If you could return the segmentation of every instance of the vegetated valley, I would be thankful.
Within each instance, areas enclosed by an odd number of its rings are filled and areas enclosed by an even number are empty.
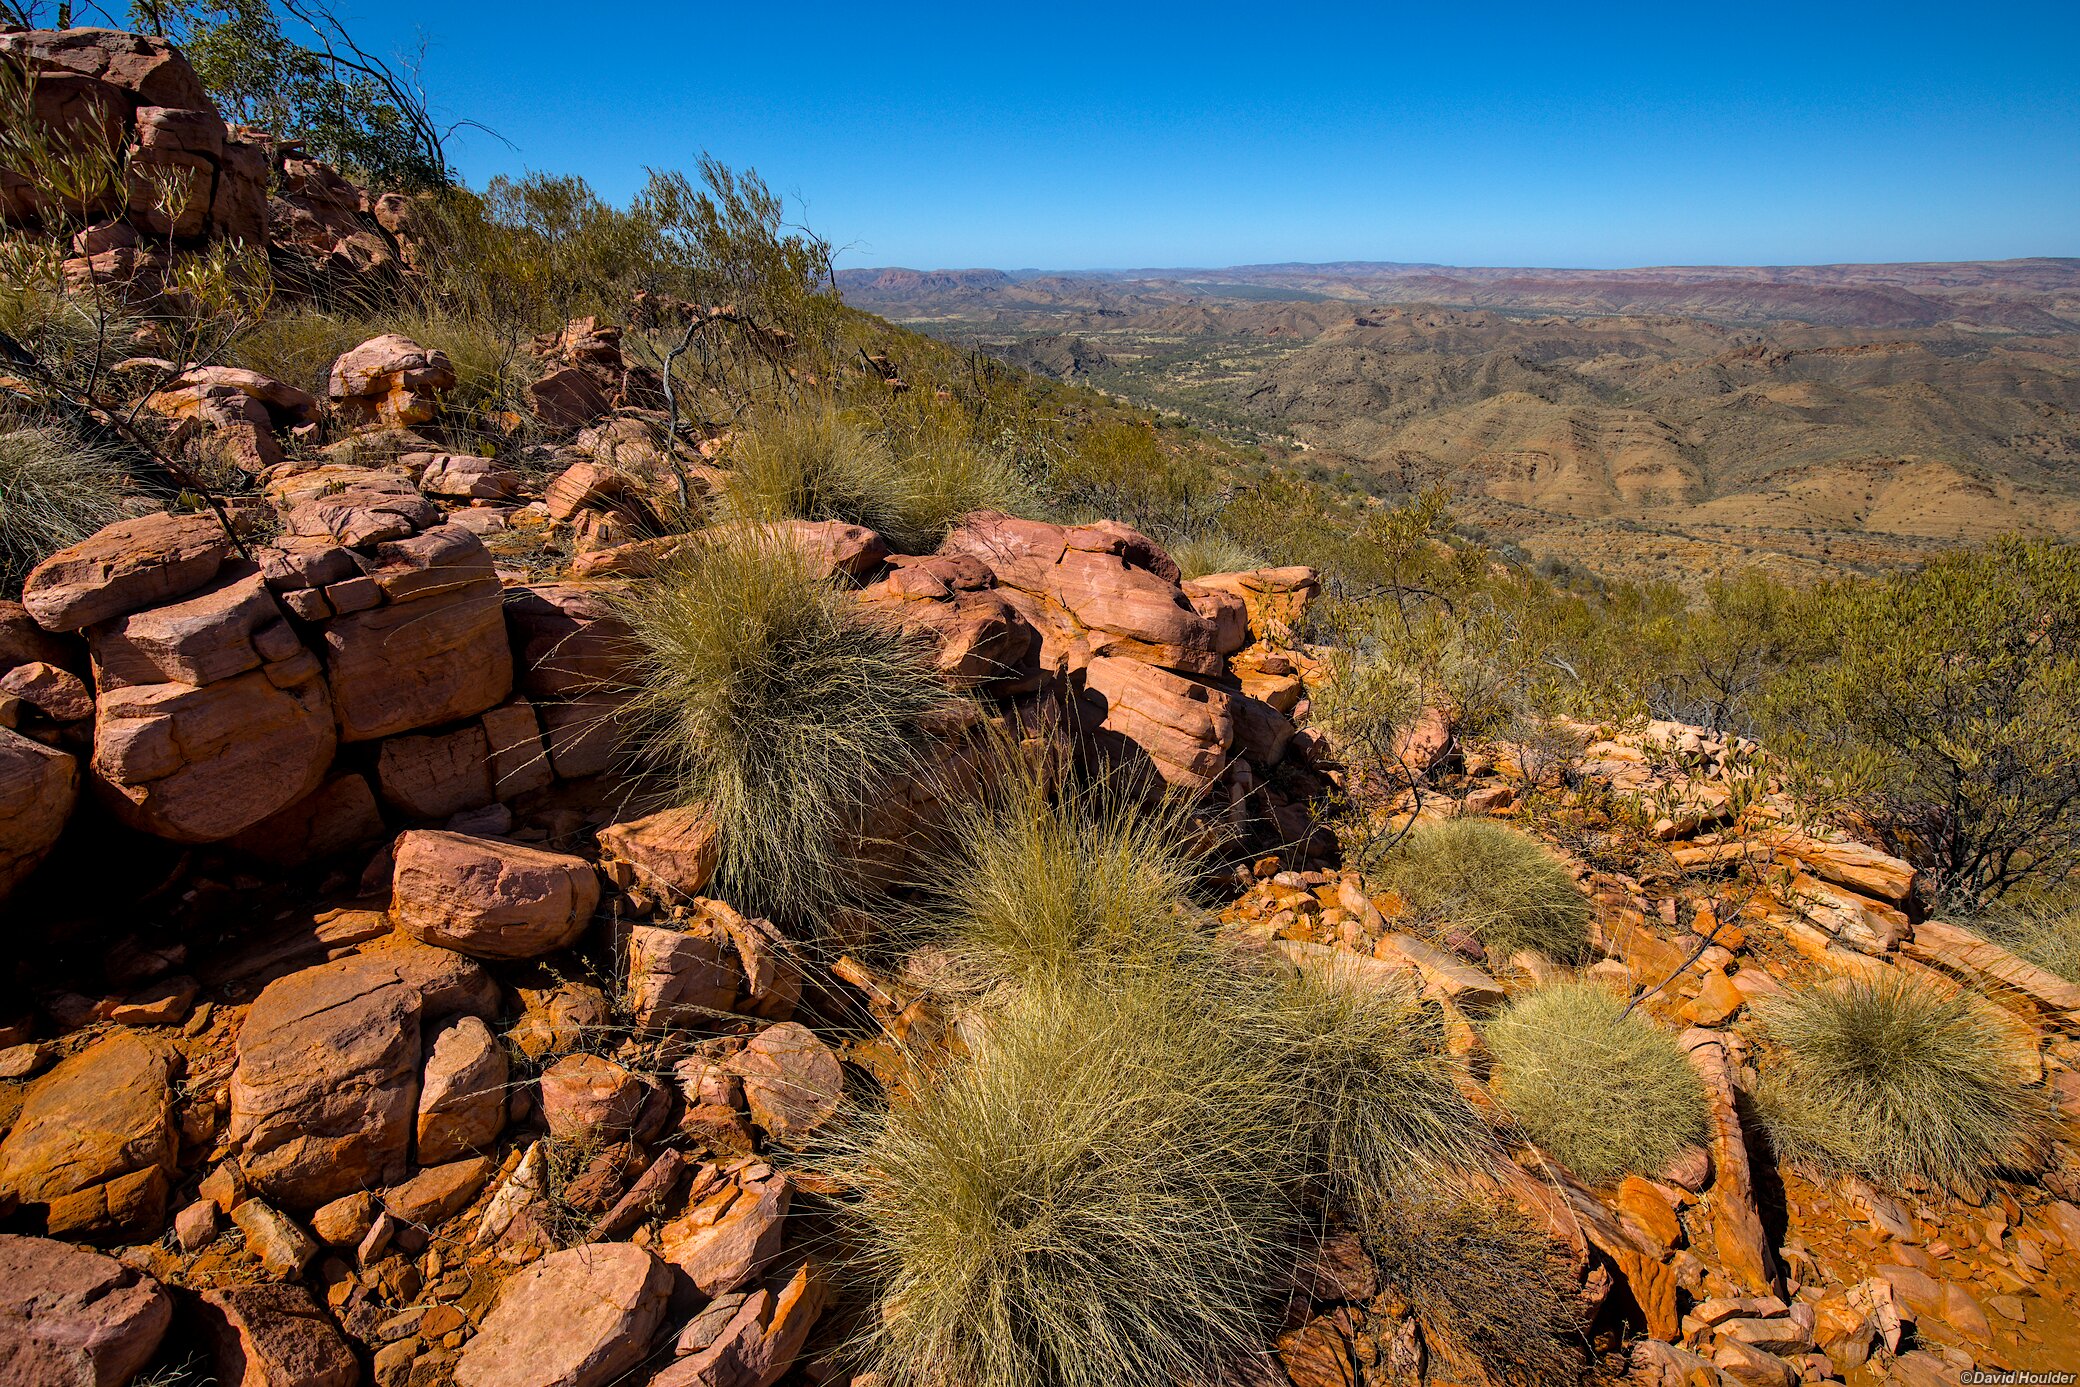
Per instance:
[[[1959,1383],[1967,1372],[2067,1370],[2080,1347],[2080,562],[2071,531],[2073,264],[1566,275],[1341,265],[1139,277],[845,276],[760,177],[707,159],[614,205],[571,176],[462,182],[406,81],[318,9],[165,4],[147,32],[0,27],[0,1381],[32,1387],[845,1387],[1337,1387]]]
[[[1387,264],[1282,265],[1085,275],[847,270],[839,278],[849,302],[1057,378],[1084,382],[1260,445],[1286,463],[1391,497],[1445,484],[1468,521],[1541,557],[1560,557],[1609,576],[1697,582],[1758,567],[1795,581],[1915,563],[1943,547],[2016,531],[2068,537],[2080,529],[2080,260],[1999,263],[1592,271],[1490,270]]]

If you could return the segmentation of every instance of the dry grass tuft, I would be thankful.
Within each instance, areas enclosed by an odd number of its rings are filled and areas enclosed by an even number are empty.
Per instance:
[[[1463,1063],[1447,1050],[1443,1014],[1409,983],[1384,986],[1353,967],[1304,971],[1260,1002],[1293,1091],[1298,1127],[1307,1132],[1331,1193],[1359,1214],[1380,1203],[1447,1186],[1454,1174],[1481,1166],[1495,1151],[1486,1124],[1459,1087]]]
[[[1759,1018],[1773,1055],[1758,1102],[1773,1141],[1784,1154],[1826,1169],[1855,1171],[1894,1190],[1926,1185],[1975,1190],[2002,1170],[2032,1165],[2035,1149],[2053,1128],[2054,1108],[2042,1090],[2025,1085],[2017,1070],[2008,1033],[1981,1008],[1990,1005],[1963,992],[1947,995],[1927,984],[1888,976],[1799,992],[1762,1009]]]
[[[1249,571],[1264,566],[1261,557],[1235,539],[1217,530],[1202,530],[1193,533],[1168,546],[1168,552],[1187,580],[1213,574]]]
[[[976,1059],[931,1090],[867,1123],[847,1163],[867,1272],[879,1286],[882,1312],[865,1348],[868,1365],[902,1387],[957,1382],[969,1387],[1162,1387],[1214,1383],[1235,1359],[1261,1351],[1279,1311],[1279,1284],[1301,1226],[1296,1183],[1301,1173],[1276,1064],[1247,1036],[1206,1027],[1197,1009],[1155,989],[1036,986],[1007,993],[992,1010]]]
[[[921,754],[958,698],[935,677],[929,650],[820,577],[794,547],[753,531],[734,530],[692,546],[684,565],[633,592],[623,611],[635,634],[639,686],[631,709],[638,723],[633,757],[641,768],[666,782],[679,802],[706,805],[721,830],[720,890],[746,911],[801,921],[854,894],[843,842],[878,796],[921,767]]]
[[[36,564],[56,551],[81,540],[125,515],[126,478],[120,463],[108,454],[83,446],[56,429],[14,425],[0,415],[0,595],[18,595],[22,581]]]
[[[1190,914],[1190,892],[1200,869],[1187,847],[1182,803],[1149,799],[1122,776],[1057,787],[1046,770],[1017,762],[1009,752],[992,757],[987,789],[957,811],[948,827],[949,858],[934,874],[936,889],[922,931],[951,952],[967,981],[982,987],[1062,982],[1089,975],[1117,979],[1131,968],[1172,965],[1184,954],[1205,952],[1198,916]]]
[[[2030,962],[2070,982],[2080,982],[2080,899],[2069,894],[2057,898],[2015,903],[2004,901],[1972,923],[1982,934]]]
[[[1425,1329],[1428,1342],[1448,1364],[1496,1387],[1537,1387],[1580,1381],[1584,1365],[1579,1299],[1561,1247],[1514,1208],[1481,1202],[1470,1195],[1441,1195],[1436,1198],[1392,1201],[1375,1209],[1366,1239],[1387,1284],[1409,1302]]]
[[[1462,930],[1474,936],[1492,959],[1506,960],[1520,950],[1533,950],[1563,962],[1579,960],[1585,954],[1591,907],[1564,866],[1530,836],[1487,819],[1465,818],[1421,823],[1377,865],[1380,874],[1432,928]]]
[[[1539,1145],[1585,1180],[1601,1183],[1628,1172],[1650,1173],[1661,1168],[1684,1147],[1707,1137],[1708,1106],[1702,1085],[1673,1037],[1594,982],[1560,982],[1519,995],[1487,1026],[1486,1041],[1496,1061],[1491,1087],[1497,1098]]]

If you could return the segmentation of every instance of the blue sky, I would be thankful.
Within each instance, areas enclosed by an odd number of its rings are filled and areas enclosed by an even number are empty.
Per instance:
[[[562,4],[348,0],[343,11],[379,51],[426,44],[425,77],[439,110],[496,127],[516,148],[464,133],[454,149],[470,181],[531,169],[578,173],[617,201],[639,187],[646,167],[687,167],[703,148],[798,198],[803,221],[844,248],[840,264],[1076,268],[1366,259],[1514,265],[1765,263],[2080,255],[2080,5],[1424,6],[969,4]]]

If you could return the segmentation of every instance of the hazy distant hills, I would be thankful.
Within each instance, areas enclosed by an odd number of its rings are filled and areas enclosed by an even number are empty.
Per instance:
[[[1545,270],[1358,263],[1090,273],[870,270],[840,272],[840,287],[854,304],[1044,372],[1142,399],[1353,475],[1383,495],[1441,480],[1462,497],[1462,511],[1534,549],[1588,559],[1611,571],[1690,579],[1756,562],[1789,572],[1907,562],[1938,545],[2020,529],[2080,536],[2080,258],[1946,264]]]

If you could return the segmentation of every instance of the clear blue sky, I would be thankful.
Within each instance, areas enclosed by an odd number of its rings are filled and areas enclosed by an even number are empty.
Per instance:
[[[427,42],[425,77],[440,110],[494,126],[518,148],[464,134],[455,149],[470,181],[531,169],[577,173],[617,201],[639,187],[645,166],[686,167],[703,148],[800,198],[802,219],[846,250],[840,264],[1080,268],[1367,259],[1514,265],[1765,263],[2080,255],[2080,3],[1956,6],[1439,4],[1396,6],[875,3],[563,4],[346,0],[345,13],[383,51]]]

